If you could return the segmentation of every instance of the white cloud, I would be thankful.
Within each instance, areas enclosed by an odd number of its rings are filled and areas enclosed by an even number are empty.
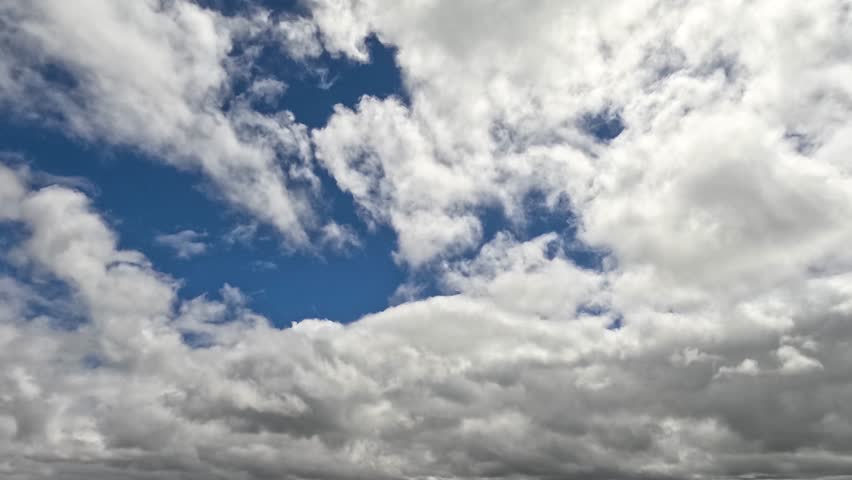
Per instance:
[[[172,234],[160,234],[155,237],[156,242],[173,250],[178,258],[186,259],[206,253],[208,245],[203,240],[207,235],[192,230],[183,230]]]
[[[320,239],[321,243],[325,246],[339,252],[344,252],[357,247],[361,245],[360,241],[355,232],[348,226],[335,223],[329,223],[323,227]]]
[[[233,42],[273,29],[282,34],[290,32],[289,24],[271,25],[268,16],[261,13],[249,18],[227,18],[185,0],[170,2],[147,0],[132,3],[92,0],[76,2],[40,1],[13,1],[0,8],[0,36],[9,49],[0,64],[0,104],[24,116],[36,116],[85,139],[132,146],[178,168],[197,170],[214,185],[224,201],[275,227],[291,246],[303,248],[308,245],[310,231],[316,227],[311,198],[319,184],[310,169],[310,148],[305,127],[298,123],[288,111],[268,116],[254,111],[239,100],[224,110],[232,76],[243,75],[240,62],[228,57]],[[282,87],[268,81],[255,85],[255,94],[269,96]],[[70,84],[52,82],[44,72],[51,69],[68,72]],[[293,35],[301,38],[304,25],[295,21]]]
[[[560,476],[570,478],[626,476],[720,478],[776,470],[778,458],[783,458],[787,477],[839,474],[849,465],[848,432],[842,426],[852,415],[845,406],[852,397],[845,374],[852,366],[846,345],[849,333],[843,313],[851,283],[847,274],[809,280],[806,290],[769,290],[772,300],[745,299],[736,305],[708,304],[675,313],[649,302],[631,311],[615,312],[627,273],[581,271],[553,248],[554,234],[522,243],[502,234],[473,260],[445,263],[442,278],[458,294],[405,303],[345,326],[325,320],[305,320],[281,331],[247,309],[245,295],[227,284],[216,297],[177,301],[175,281],[155,271],[141,253],[118,249],[115,236],[78,193],[58,186],[29,191],[26,178],[0,167],[0,176],[9,185],[8,218],[25,223],[31,233],[17,248],[22,261],[67,283],[88,320],[74,330],[57,329],[27,311],[38,292],[8,279],[0,282],[0,386],[0,449],[7,471],[26,478],[49,475],[55,478],[135,476],[155,478],[263,477],[279,472],[326,478],[459,478]],[[786,382],[769,373],[756,376],[758,365],[780,363]],[[774,312],[787,312],[792,321],[779,327],[765,321]],[[605,329],[617,312],[627,316],[619,331]],[[601,314],[581,311],[584,304],[598,304]],[[821,428],[827,415],[835,419],[833,429]]]
[[[788,345],[784,345],[777,350],[777,355],[781,363],[781,372],[792,374],[799,373],[805,373],[817,370],[821,370],[825,367],[818,361],[803,354],[793,346]]]
[[[606,310],[609,300],[603,293],[604,277],[599,274],[579,269],[562,254],[549,258],[548,250],[561,251],[561,242],[556,234],[548,234],[520,244],[505,234],[498,234],[494,240],[484,246],[474,260],[458,262],[449,266],[443,277],[446,284],[453,290],[492,299],[502,309],[536,315],[546,319],[568,319],[577,317],[579,308],[595,306],[601,310]]]
[[[686,4],[645,1],[587,5],[575,2],[503,2],[496,7],[490,2],[428,2],[395,4],[373,1],[318,1],[315,13],[328,47],[362,59],[364,32],[375,31],[380,39],[398,48],[397,57],[413,103],[409,109],[392,100],[363,99],[355,111],[340,109],[325,128],[313,133],[320,159],[344,189],[352,193],[373,220],[391,224],[400,235],[399,256],[414,265],[478,244],[478,220],[469,216],[483,208],[501,204],[511,215],[529,192],[543,191],[552,198],[567,194],[583,226],[582,239],[614,250],[622,261],[649,262],[669,273],[695,278],[696,269],[715,277],[701,280],[715,282],[785,266],[785,256],[795,244],[797,262],[813,262],[836,241],[850,192],[841,155],[820,153],[832,151],[849,124],[848,85],[840,80],[850,67],[848,4],[827,0],[803,8],[798,2],[702,2]],[[583,128],[586,115],[618,111],[627,129],[609,145],[599,145]],[[443,225],[441,238],[422,225]]]
[[[739,365],[733,367],[727,366],[722,366],[714,377],[715,378],[722,378],[733,375],[747,375],[752,376],[760,374],[760,368],[755,360],[748,358],[742,361]]]
[[[276,33],[280,39],[282,46],[290,57],[299,60],[316,57],[322,54],[323,48],[319,40],[317,28],[314,22],[302,17],[286,18],[278,22]]]
[[[0,220],[24,224],[28,235],[12,252],[21,277],[0,279],[0,473],[26,478],[447,478],[844,478],[852,468],[852,357],[849,352],[852,281],[849,156],[852,9],[847,1],[591,2],[398,2],[319,0],[312,2],[318,37],[330,51],[366,61],[364,37],[369,31],[395,47],[412,103],[365,97],[353,111],[339,106],[327,127],[312,132],[319,159],[342,188],[352,194],[367,222],[388,224],[398,232],[397,259],[435,276],[446,295],[406,302],[346,325],[306,318],[282,331],[249,310],[244,295],[229,285],[217,294],[180,302],[176,281],[157,272],[141,253],[119,249],[115,235],[91,208],[83,194],[58,186],[34,189],[26,175],[0,167]],[[525,222],[524,198],[541,194],[550,210],[577,221],[581,240],[610,254],[603,271],[578,268],[563,251],[565,240],[553,233],[526,240],[502,233],[485,240],[481,211],[501,206],[514,221]],[[46,275],[66,283],[87,321],[74,329],[58,329],[29,306],[43,293],[31,284]],[[626,128],[616,139],[600,142],[583,125],[601,112],[617,112]],[[244,107],[227,115],[226,129],[250,125],[277,132],[276,121]],[[309,170],[296,169],[272,176],[309,179]],[[234,239],[254,235],[254,226],[235,231]],[[202,18],[216,16],[176,2]],[[413,298],[417,290],[402,288],[399,296]]]
[[[286,91],[287,85],[280,81],[272,78],[264,78],[259,80],[254,81],[249,89],[249,94],[252,99],[262,101],[266,103],[270,103],[278,99]]]
[[[381,101],[367,97],[362,100],[357,113],[339,107],[326,128],[315,132],[314,137],[318,147],[317,156],[335,177],[340,187],[351,193],[364,211],[368,221],[391,223],[399,235],[399,251],[404,260],[416,267],[448,250],[454,252],[475,246],[481,237],[481,227],[478,218],[470,213],[453,213],[452,209],[460,210],[483,195],[472,172],[459,171],[453,164],[434,161],[434,147],[396,99]]]

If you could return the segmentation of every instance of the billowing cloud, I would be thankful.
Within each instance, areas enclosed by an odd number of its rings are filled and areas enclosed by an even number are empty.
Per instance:
[[[247,309],[243,294],[227,284],[216,298],[176,299],[176,281],[156,272],[141,253],[118,249],[115,236],[78,192],[57,186],[30,191],[24,179],[3,168],[5,219],[23,223],[31,233],[13,252],[18,267],[66,282],[86,320],[70,328],[58,328],[62,313],[35,313],[34,302],[48,303],[25,275],[1,281],[3,394],[0,398],[0,448],[5,472],[23,478],[229,478],[233,476],[303,478],[480,478],[489,477],[634,478],[713,478],[759,472],[791,477],[840,474],[850,469],[849,444],[850,359],[846,347],[849,274],[824,275],[730,305],[709,304],[687,310],[665,311],[649,302],[626,313],[615,310],[622,291],[635,280],[625,273],[583,271],[552,247],[561,240],[551,234],[522,243],[504,235],[487,245],[474,260],[448,264],[442,276],[458,294],[403,304],[345,326],[325,320],[305,320],[281,331]],[[607,329],[621,315],[626,317],[623,328]]]
[[[305,127],[297,122],[288,111],[264,115],[252,109],[246,97],[230,100],[230,80],[247,59],[231,58],[229,52],[237,40],[264,35],[305,57],[317,49],[300,22],[275,24],[262,12],[250,18],[227,18],[185,0],[164,2],[153,0],[127,3],[102,0],[67,2],[41,0],[6,2],[0,9],[0,33],[6,54],[0,62],[0,102],[21,115],[40,118],[85,139],[130,146],[177,167],[201,171],[225,201],[275,227],[292,247],[307,247],[310,229],[319,228],[310,200],[319,184],[310,167],[310,148]],[[281,83],[258,81],[250,93],[265,97],[283,91]]]
[[[367,223],[389,225],[396,233],[399,264],[431,276],[445,294],[419,300],[414,282],[399,289],[400,304],[347,324],[308,318],[282,330],[252,311],[241,291],[227,284],[218,292],[183,301],[177,294],[180,281],[161,273],[139,252],[121,249],[118,238],[81,193],[65,185],[39,186],[26,171],[0,167],[0,220],[24,231],[4,258],[11,270],[0,278],[0,472],[21,479],[134,478],[341,478],[644,478],[648,479],[847,478],[852,468],[852,294],[850,146],[852,127],[852,6],[847,0],[550,2],[314,0],[311,19],[290,19],[308,57],[319,42],[332,53],[368,62],[364,38],[371,33],[395,48],[410,99],[364,97],[354,109],[339,106],[325,127],[310,132],[251,110],[200,112],[236,137],[219,161],[261,193],[269,180],[290,206],[292,177],[311,183],[310,162],[299,163],[303,177],[276,163],[254,163],[239,154],[313,143],[319,163],[353,199]],[[177,44],[203,30],[211,52],[198,66],[152,79],[183,93],[182,75],[197,75],[213,92],[226,83],[222,39],[251,27],[253,19],[223,18],[185,2],[98,5],[158,31],[152,45]],[[91,112],[75,132],[132,144],[123,128],[106,124],[100,106],[128,122],[140,119],[131,103],[137,90],[111,90],[110,65],[63,59],[93,78],[73,96],[59,95],[62,113]],[[36,27],[74,18],[56,2],[0,8],[21,18],[19,50],[58,55]],[[171,144],[143,127],[131,129],[140,145],[191,163],[224,137],[184,132]],[[542,208],[577,227],[577,240],[556,231],[526,238],[516,226],[531,222],[529,197],[542,198]],[[296,142],[239,139],[241,115],[264,132],[299,131]],[[348,230],[324,218],[317,237],[331,249],[357,242]],[[607,253],[599,268],[579,267],[569,252],[581,247]],[[488,239],[483,215],[501,209],[509,225]],[[303,216],[255,216],[288,232]],[[250,242],[258,226],[249,224],[232,231],[233,240]],[[69,292],[50,295],[43,282],[61,282]],[[19,88],[7,65],[0,88]],[[258,91],[281,91],[273,81]],[[182,93],[170,99],[187,106]]]
[[[365,32],[375,31],[380,39],[395,46],[412,105],[366,97],[354,110],[340,109],[325,128],[313,133],[321,161],[373,219],[393,226],[399,234],[399,256],[412,266],[479,244],[481,237],[480,209],[499,205],[513,218],[526,195],[543,191],[552,200],[566,194],[583,224],[582,239],[615,250],[621,261],[649,262],[691,275],[704,264],[735,273],[755,260],[754,271],[763,271],[772,251],[788,253],[793,244],[805,263],[829,247],[798,236],[824,233],[833,238],[848,205],[847,165],[842,154],[850,126],[849,43],[852,32],[848,1],[828,0],[805,5],[798,2],[609,2],[593,5],[581,2],[463,2],[442,1],[389,4],[381,1],[316,1],[315,15],[327,47],[361,60]]]

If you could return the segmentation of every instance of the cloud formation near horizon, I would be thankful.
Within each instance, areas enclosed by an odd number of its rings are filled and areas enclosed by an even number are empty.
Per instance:
[[[425,298],[416,283],[399,285],[399,304],[347,324],[310,317],[283,328],[252,310],[249,296],[232,285],[192,298],[180,297],[181,279],[164,274],[145,253],[125,247],[108,217],[82,189],[13,163],[0,163],[0,220],[9,232],[0,285],[0,475],[12,479],[404,479],[613,479],[852,478],[852,223],[852,4],[847,0],[670,1],[644,0],[598,2],[310,0],[301,15],[276,16],[259,6],[229,16],[189,1],[13,0],[0,8],[0,105],[9,115],[46,125],[80,141],[138,149],[159,163],[200,173],[216,201],[251,218],[251,224],[234,227],[232,243],[253,243],[259,224],[275,232],[285,252],[353,251],[366,243],[323,203],[325,176],[347,195],[369,233],[388,227],[397,242],[386,254],[415,278],[429,276],[440,292]],[[367,38],[394,47],[407,98],[363,96],[355,106],[338,105],[325,125],[309,130],[293,113],[265,108],[289,88],[281,79],[253,77],[261,49],[270,47],[307,70],[322,54],[368,64]],[[157,239],[185,259],[206,252],[199,233],[188,229]],[[545,213],[561,226],[532,236],[521,233]],[[497,210],[505,221],[491,234],[488,213]],[[578,252],[601,260],[584,266]]]

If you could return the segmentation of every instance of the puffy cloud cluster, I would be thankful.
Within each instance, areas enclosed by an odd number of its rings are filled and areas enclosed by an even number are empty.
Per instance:
[[[397,259],[415,270],[428,267],[448,294],[398,305],[347,325],[311,318],[280,330],[250,311],[240,291],[226,284],[218,295],[180,301],[177,281],[157,272],[141,253],[119,249],[115,234],[90,207],[84,194],[65,186],[35,187],[25,172],[0,167],[0,220],[23,231],[6,260],[16,272],[0,279],[0,474],[16,479],[147,478],[847,478],[852,468],[852,291],[850,152],[852,148],[852,5],[848,0],[543,2],[313,0],[311,19],[286,19],[291,56],[313,56],[320,48],[367,62],[364,38],[371,33],[395,48],[410,100],[363,98],[355,109],[338,108],[326,127],[309,133],[319,162],[354,199],[367,222],[388,224],[398,233]],[[292,119],[283,122],[250,110],[219,111],[214,100],[230,74],[225,58],[229,40],[262,20],[223,17],[185,2],[90,2],[106,15],[89,30],[60,28],[62,22],[83,22],[65,2],[17,2],[1,7],[4,45],[35,57],[20,65],[0,61],[0,90],[6,97],[39,79],[38,66],[58,60],[84,78],[75,88],[56,93],[53,104],[76,133],[139,146],[181,166],[197,165],[215,181],[221,166],[224,195],[297,241],[311,204],[286,187],[295,178],[311,183],[309,134]],[[499,207],[515,225],[530,221],[525,206],[531,194],[543,197],[545,207],[577,224],[579,241],[609,253],[601,269],[580,268],[565,253],[568,240],[553,232],[527,240],[503,231],[485,240],[482,211]],[[116,72],[130,63],[125,55],[93,56],[94,47],[110,50],[117,18],[125,22],[121,37],[151,55],[151,65],[181,65],[129,80]],[[349,231],[328,223],[318,230],[322,242],[339,249],[358,242]],[[145,120],[152,104],[185,111],[158,115],[159,123]],[[281,150],[303,154],[304,162],[280,166]],[[281,94],[283,84],[259,83],[255,95]],[[242,137],[241,117],[262,135]]]
[[[598,272],[580,269],[560,253],[558,236],[550,234],[521,243],[502,233],[471,260],[445,264],[441,277],[457,294],[403,304],[345,326],[328,320],[305,320],[281,331],[247,309],[242,293],[226,284],[218,296],[179,301],[174,280],[156,272],[141,253],[117,248],[117,238],[79,192],[58,185],[32,190],[24,174],[1,168],[3,219],[28,231],[8,257],[20,274],[0,280],[0,458],[0,471],[10,478],[515,478],[719,478],[758,473],[793,478],[839,475],[852,469],[852,391],[849,318],[852,277],[847,273],[823,274],[732,303],[694,303],[690,309],[667,307],[669,292],[620,312],[617,308],[638,288],[633,275],[617,270]],[[68,294],[46,295],[49,280],[68,284]],[[83,321],[67,324],[68,311],[80,311]],[[623,328],[606,328],[623,315]]]
[[[397,57],[412,99],[410,109],[393,99],[364,98],[355,110],[340,109],[325,128],[314,134],[320,160],[370,215],[398,230],[400,256],[412,266],[480,244],[482,231],[477,209],[498,205],[514,218],[525,194],[543,190],[557,207],[559,197],[567,194],[584,225],[583,240],[613,249],[622,261],[681,264],[686,271],[717,263],[721,256],[740,265],[743,256],[770,245],[779,252],[803,241],[798,235],[831,231],[848,208],[846,175],[849,131],[852,21],[848,1],[716,2],[641,1],[596,3],[564,1],[527,2],[451,1],[404,2],[391,5],[384,1],[317,1],[315,14],[328,48],[362,59],[364,33],[371,31],[399,49]],[[595,137],[594,124],[613,120],[623,123],[625,130],[612,141]],[[813,251],[827,252],[825,245],[814,245]]]

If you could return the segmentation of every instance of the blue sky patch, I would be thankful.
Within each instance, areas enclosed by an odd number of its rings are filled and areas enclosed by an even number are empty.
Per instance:
[[[604,143],[608,143],[620,135],[626,127],[620,114],[616,111],[605,109],[598,112],[588,113],[582,116],[580,122],[581,129],[599,142]]]
[[[136,149],[80,140],[36,123],[7,116],[0,120],[0,150],[22,156],[33,170],[49,175],[84,179],[97,190],[88,192],[95,207],[119,234],[121,248],[143,251],[159,270],[185,282],[179,294],[186,299],[219,289],[227,281],[249,295],[252,308],[283,327],[303,318],[321,317],[347,322],[386,307],[397,286],[407,277],[390,255],[395,245],[395,234],[383,226],[369,233],[357,215],[351,196],[340,191],[334,181],[320,169],[324,206],[338,223],[355,227],[363,246],[346,252],[296,253],[284,251],[275,232],[261,224],[250,243],[229,241],[229,234],[239,226],[253,225],[251,219],[222,205],[205,192],[204,181],[198,174],[158,163]],[[285,95],[270,110],[290,109],[298,120],[312,128],[323,126],[337,103],[353,108],[362,95],[405,97],[392,51],[372,37],[368,41],[372,62],[363,64],[325,55],[310,62],[314,71],[321,68],[335,81],[320,86],[320,78],[270,48],[256,65],[258,76],[273,76],[288,83]],[[155,241],[157,236],[184,230],[192,230],[202,234],[208,250],[190,259],[177,258],[172,250]],[[68,70],[57,64],[44,73],[58,82],[72,86],[76,81]],[[9,237],[11,225],[2,225],[2,237]]]

